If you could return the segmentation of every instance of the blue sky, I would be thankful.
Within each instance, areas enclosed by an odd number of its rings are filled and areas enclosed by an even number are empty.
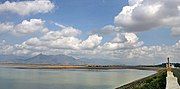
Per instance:
[[[2,48],[7,46],[10,49],[6,50],[0,51],[1,54],[6,53],[10,54],[25,53],[35,55],[45,50],[38,50],[41,49],[52,50],[52,54],[55,51],[61,52],[63,54],[85,56],[98,57],[98,55],[93,55],[95,54],[103,52],[100,56],[104,56],[111,55],[110,59],[111,58],[117,59],[122,57],[122,59],[126,59],[130,58],[135,59],[140,55],[135,51],[138,50],[145,54],[150,58],[152,57],[152,49],[154,50],[153,57],[159,55],[157,58],[163,54],[156,54],[156,50],[157,51],[161,50],[161,52],[168,50],[172,48],[172,53],[176,52],[177,53],[179,52],[180,37],[179,24],[180,17],[178,13],[180,13],[179,4],[180,2],[175,0],[170,2],[166,1],[162,1],[140,0],[51,0],[40,0],[42,1],[34,0],[29,1],[15,0],[0,0],[0,27],[0,39]],[[145,56],[141,58],[143,59],[146,58]],[[144,53],[145,50],[148,53]],[[173,54],[177,57],[177,54]],[[164,45],[166,46],[164,50]],[[50,42],[49,44],[47,40]]]
[[[36,19],[40,18],[43,19],[47,21],[46,26],[47,26],[52,29],[57,29],[53,24],[52,26],[51,22],[56,22],[65,25],[72,26],[81,30],[86,33],[94,29],[99,29],[104,26],[110,24],[114,24],[114,20],[113,22],[114,16],[115,16],[121,11],[122,7],[128,4],[127,1],[128,0],[111,0],[113,1],[105,0],[54,0],[51,2],[55,3],[56,6],[50,13],[42,14],[41,13],[32,15],[24,16],[20,16],[16,14],[12,13],[11,14],[7,13],[2,13],[0,19],[1,22],[6,22],[10,21],[18,23],[25,19],[38,18]],[[7,0],[1,0],[1,3],[5,2]],[[81,38],[84,39],[83,37],[87,37],[86,35]],[[2,35],[1,40],[4,38]],[[10,38],[9,36],[7,39],[7,41],[9,37]],[[18,40],[17,38],[16,41]]]
[[[158,29],[159,30],[156,29],[148,31],[147,31],[140,33],[139,34],[140,39],[144,41],[145,45],[163,45],[163,44],[167,45],[171,45],[177,42],[180,38],[179,37],[175,37],[171,36],[170,28],[161,28],[160,30]]]
[[[58,28],[51,24],[51,22],[56,22],[65,25],[72,26],[81,30],[86,34],[92,30],[97,29],[99,29],[106,25],[114,25],[114,17],[121,11],[124,6],[128,5],[128,0],[54,0],[51,2],[55,3],[56,7],[50,13],[42,14],[42,13],[25,16],[20,16],[16,14],[2,13],[1,14],[0,21],[3,22],[7,22],[9,21],[18,23],[25,19],[38,18],[36,19],[40,18],[43,19],[47,21],[46,26],[47,26],[52,29],[56,29]],[[157,30],[145,31],[137,34],[141,37],[139,38],[144,41],[145,45],[159,45],[164,44],[171,45],[175,43],[180,38],[178,37],[172,37],[170,33],[170,28],[159,28],[163,30]],[[9,37],[5,37],[2,33],[0,36],[1,41],[2,40],[7,39],[5,40],[12,41],[10,40],[14,38],[10,36]],[[83,39],[87,38],[87,35],[82,35],[81,38]],[[15,38],[16,41],[14,42],[21,42],[21,39]],[[5,2],[7,0],[1,0],[1,3]],[[25,37],[26,39],[29,37]]]

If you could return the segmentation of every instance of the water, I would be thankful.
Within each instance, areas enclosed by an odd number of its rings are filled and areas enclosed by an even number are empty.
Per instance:
[[[118,69],[108,70],[50,70],[30,69],[18,69],[4,68],[0,68],[0,89],[113,89],[120,86],[130,82],[134,80],[139,79],[144,77],[155,73],[154,71],[138,70],[126,69],[116,70]]]

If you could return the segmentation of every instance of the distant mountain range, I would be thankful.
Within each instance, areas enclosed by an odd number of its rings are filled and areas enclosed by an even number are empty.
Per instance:
[[[4,62],[9,63],[19,63],[23,61],[29,57],[22,56],[12,55],[0,55],[0,63]]]
[[[0,62],[3,63],[17,63],[32,64],[56,64],[71,65],[77,65],[81,64],[81,61],[70,56],[65,55],[61,54],[57,55],[46,55],[41,54],[37,55],[33,57],[30,58],[26,57],[19,56],[13,55],[0,55]]]
[[[31,58],[29,58],[25,60],[24,59],[24,63],[35,64],[55,64],[70,65],[77,65],[81,64],[81,61],[70,56],[65,55],[61,54],[57,55],[46,55],[40,54]]]
[[[71,56],[61,54],[57,55],[48,55],[40,54],[38,55],[37,55],[33,57],[22,56],[10,55],[0,55],[0,63],[16,63],[31,64],[53,64],[68,65],[76,65],[91,64],[99,64],[103,65],[110,64],[120,64],[119,62],[111,60],[103,59],[96,59],[80,58],[78,59]]]

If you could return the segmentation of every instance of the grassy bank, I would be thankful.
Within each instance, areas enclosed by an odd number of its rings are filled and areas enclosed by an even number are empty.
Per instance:
[[[166,70],[159,70],[156,74],[149,76],[139,80],[137,80],[133,82],[122,86],[115,89],[165,89],[166,83],[166,73],[167,75]]]
[[[174,76],[178,78],[178,82],[180,86],[180,69],[172,69]]]

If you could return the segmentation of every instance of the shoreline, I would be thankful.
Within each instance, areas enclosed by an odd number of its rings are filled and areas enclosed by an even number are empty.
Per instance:
[[[131,69],[146,70],[157,71],[164,68],[160,67],[148,67],[138,66],[134,66],[118,65],[66,65],[50,64],[28,64],[12,63],[0,63],[0,67],[12,68],[21,69],[103,69],[101,70],[106,69]]]

